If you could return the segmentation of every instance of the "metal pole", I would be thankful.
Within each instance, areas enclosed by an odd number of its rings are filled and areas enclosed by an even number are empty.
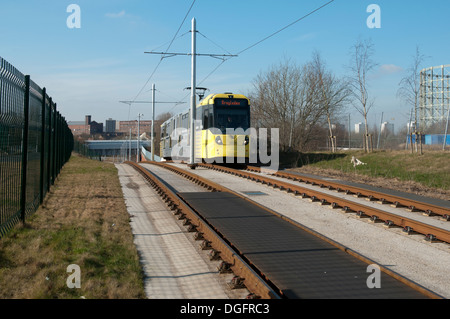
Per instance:
[[[380,126],[380,130],[378,136],[377,145],[377,149],[379,149],[380,140],[381,136],[382,125],[383,121],[383,116],[384,112],[382,112],[381,117]]]
[[[443,145],[443,150],[445,151],[446,142],[448,131],[448,126],[450,111],[450,105],[448,105],[447,118],[445,131]]]
[[[194,152],[195,148],[194,145],[195,139],[194,134],[195,136],[196,101],[196,21],[194,17],[192,20],[192,31],[191,56],[192,61],[191,64],[191,103],[190,110],[191,108],[190,117],[191,130],[190,139],[191,149],[190,154],[190,160],[189,165],[191,168],[195,168],[194,157]]]
[[[351,148],[351,134],[350,119],[350,113],[348,116],[348,132],[349,136],[348,134],[349,138],[349,151]]]
[[[129,134],[129,146],[128,159],[130,162],[131,158],[131,127],[130,125]]]
[[[155,112],[155,84],[152,84],[152,113],[151,132],[151,160],[154,161],[154,149],[155,151],[154,144],[154,130]]]
[[[413,137],[411,136],[410,135],[411,124],[412,110],[411,108],[409,120],[407,127],[407,134],[405,146],[405,150],[409,149],[408,148],[408,136],[410,136],[410,139],[411,138]]]
[[[140,118],[142,114],[139,113],[138,115],[138,119],[137,136],[137,144],[136,159],[136,163],[140,162],[139,161],[140,149]]]

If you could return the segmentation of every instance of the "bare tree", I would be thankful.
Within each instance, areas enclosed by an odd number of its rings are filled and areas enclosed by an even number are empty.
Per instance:
[[[321,127],[325,122],[326,116],[325,103],[321,103],[320,79],[313,62],[310,62],[300,67],[288,59],[276,66],[272,67],[269,71],[260,73],[254,81],[254,91],[250,93],[252,101],[252,117],[259,126],[279,128],[280,142],[280,146],[282,150],[304,150],[313,139],[318,126]]]
[[[367,79],[369,74],[378,65],[371,59],[374,52],[373,43],[369,40],[363,40],[359,39],[351,50],[351,59],[349,67],[350,72],[349,81],[351,91],[355,101],[352,104],[355,108],[364,118],[365,127],[364,142],[364,149],[366,152],[371,150],[372,146],[368,128],[367,114],[374,104],[373,99],[369,98]]]
[[[420,83],[420,72],[422,64],[427,57],[421,54],[418,46],[416,46],[416,52],[413,58],[413,61],[409,68],[408,68],[406,76],[400,81],[399,86],[400,86],[397,92],[397,96],[403,99],[407,104],[411,105],[414,111],[414,133],[416,136],[416,151],[417,149],[417,137],[419,129],[418,124],[418,109],[419,105]]]
[[[336,78],[331,72],[326,69],[326,65],[317,51],[313,53],[313,58],[311,62],[319,82],[319,87],[318,91],[319,95],[319,101],[326,114],[328,126],[330,143],[332,152],[336,152],[336,140],[331,121],[336,116],[342,111],[349,99],[351,93],[347,82],[343,80]]]
[[[251,94],[253,107],[252,116],[258,119],[259,126],[268,127],[275,127],[279,128],[280,140],[280,146],[285,150],[292,148],[296,141],[296,137],[294,134],[294,127],[299,115],[299,105],[304,104],[303,97],[301,81],[303,76],[302,69],[287,59],[277,66],[273,66],[270,70],[259,74],[254,81],[254,90]]]

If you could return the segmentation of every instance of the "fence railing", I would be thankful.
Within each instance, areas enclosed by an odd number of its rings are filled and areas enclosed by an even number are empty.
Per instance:
[[[20,221],[25,222],[26,218],[36,211],[58,175],[63,165],[70,157],[73,146],[73,136],[65,120],[57,110],[57,106],[47,94],[45,88],[41,88],[31,80],[29,75],[24,75],[0,56],[0,217],[0,237],[7,233],[12,227]]]

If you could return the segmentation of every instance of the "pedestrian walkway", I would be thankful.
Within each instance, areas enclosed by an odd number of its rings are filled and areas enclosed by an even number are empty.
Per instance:
[[[231,290],[227,287],[226,282],[231,280],[231,274],[219,274],[217,270],[218,261],[209,261],[207,253],[199,248],[199,243],[193,239],[193,234],[188,232],[172,214],[160,197],[132,167],[126,164],[121,164],[117,166],[127,209],[130,215],[131,225],[134,236],[134,241],[140,256],[145,278],[144,284],[147,297],[153,299],[226,299],[231,298],[242,299],[249,293],[245,289]]]

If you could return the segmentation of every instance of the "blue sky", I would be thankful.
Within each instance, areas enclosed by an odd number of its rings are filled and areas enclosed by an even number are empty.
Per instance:
[[[144,119],[151,119],[151,105],[135,104],[131,107],[118,101],[135,99],[151,101],[151,84],[156,84],[156,100],[162,102],[185,101],[182,105],[157,104],[156,115],[166,111],[177,112],[189,107],[189,91],[183,90],[190,85],[190,56],[177,56],[164,59],[149,80],[160,59],[159,55],[144,54],[144,51],[164,51],[174,36],[190,7],[193,0],[40,0],[2,0],[0,15],[0,55],[47,90],[57,103],[59,111],[69,121],[83,120],[85,115],[90,114],[95,121],[103,122],[110,117],[117,120],[136,119],[138,113],[144,113]],[[350,49],[359,37],[372,40],[375,50],[373,60],[379,64],[369,80],[371,96],[375,98],[375,104],[369,114],[370,123],[379,123],[382,111],[384,120],[394,122],[397,130],[408,121],[410,107],[396,97],[399,82],[410,65],[417,45],[427,57],[423,67],[435,66],[449,63],[450,41],[450,30],[446,25],[450,4],[448,0],[419,1],[391,0],[336,0],[327,6],[265,41],[222,64],[202,85],[210,89],[208,93],[229,91],[246,94],[252,89],[252,82],[258,74],[288,57],[300,65],[309,60],[314,50],[319,52],[329,68],[338,76],[346,75]],[[304,1],[296,0],[196,0],[169,51],[188,53],[190,49],[190,26],[192,18],[196,18],[198,31],[197,42],[198,53],[235,54],[303,16],[329,0]],[[209,57],[197,57],[197,83],[201,82],[221,61]],[[369,29],[366,24],[368,16],[366,9],[369,4],[377,4],[381,9],[381,29]],[[81,8],[81,28],[68,29],[66,22],[70,14],[65,10],[72,2]],[[350,105],[345,112],[351,114],[352,125],[362,120]]]

